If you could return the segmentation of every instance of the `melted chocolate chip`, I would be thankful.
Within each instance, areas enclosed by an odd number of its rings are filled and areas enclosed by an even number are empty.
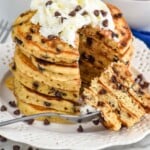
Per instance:
[[[93,42],[93,39],[89,37],[87,37],[86,42],[89,47],[91,47]]]
[[[57,98],[62,98],[63,93],[59,91],[57,91],[56,90],[55,95]]]
[[[57,11],[56,11],[54,15],[54,16],[59,17],[57,16],[61,16],[61,13]]]
[[[33,87],[36,91],[38,89],[39,85],[40,84],[36,81],[35,80],[32,84]]]
[[[92,64],[95,62],[95,58],[91,55],[87,55],[84,53],[80,56],[85,60],[86,60]]]
[[[97,104],[97,106],[104,107],[105,105],[105,103],[104,102],[100,102],[100,100]]]
[[[96,32],[96,34],[100,40],[104,38],[104,35],[99,32]]]
[[[48,6],[52,4],[53,2],[50,0],[51,1],[47,1],[45,5]]]
[[[99,10],[94,10],[94,14],[97,18],[99,16],[100,12]]]
[[[137,83],[141,83],[143,80],[143,76],[144,75],[140,74],[135,78],[135,82]]]
[[[15,37],[14,39],[14,43],[15,42],[20,45],[23,43],[19,38]]]
[[[77,131],[81,133],[82,132],[84,132],[84,130],[82,126],[80,124],[79,127],[78,126]]]
[[[2,112],[7,111],[7,107],[4,105],[2,105],[0,109],[1,111]]]
[[[122,17],[122,13],[119,13],[112,16],[116,19],[118,19]]]
[[[43,123],[45,125],[49,125],[50,124],[49,120],[45,119]]]
[[[16,115],[20,115],[20,110],[18,109],[14,111],[15,116]]]
[[[8,139],[0,135],[0,142],[6,142],[7,140]]]
[[[18,106],[17,105],[15,101],[9,101],[9,105],[14,108]]]
[[[112,33],[112,38],[118,38],[119,36],[119,35],[113,32]]]
[[[73,17],[76,16],[76,11],[71,11],[69,14],[69,16]]]
[[[14,70],[15,72],[16,68],[16,63],[14,62],[11,67],[13,71]]]
[[[100,10],[101,13],[103,17],[106,17],[107,16],[107,12],[103,10]]]
[[[100,95],[103,95],[107,93],[108,92],[104,89],[101,89],[99,92]]]
[[[35,32],[36,31],[32,28],[30,28],[30,31],[33,35]]]
[[[79,5],[77,5],[75,9],[75,11],[79,11],[83,8]]]
[[[99,125],[100,121],[100,119],[96,119],[98,120],[94,120],[92,121],[94,125],[97,125],[95,126]]]
[[[108,20],[106,19],[104,20],[103,20],[102,24],[104,27],[108,27]]]
[[[114,56],[113,59],[114,62],[118,62],[119,60],[118,56]]]
[[[114,74],[111,78],[111,82],[116,83],[117,83],[116,75],[115,77]]]
[[[26,40],[32,40],[32,36],[28,34],[26,37]]]
[[[57,36],[53,35],[49,35],[48,38],[49,40],[53,40],[57,38]]]
[[[44,102],[44,104],[46,107],[50,107],[51,105],[51,103],[49,102]]]
[[[18,145],[13,145],[13,150],[20,150],[20,146]]]
[[[89,12],[85,11],[80,15],[84,16],[89,14],[87,13]]]

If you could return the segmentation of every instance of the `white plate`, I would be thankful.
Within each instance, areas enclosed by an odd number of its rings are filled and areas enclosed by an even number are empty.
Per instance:
[[[118,132],[109,131],[105,129],[101,126],[95,126],[91,123],[83,124],[84,132],[79,134],[76,130],[79,125],[70,125],[52,124],[48,127],[44,127],[41,122],[36,121],[32,126],[30,126],[24,123],[19,123],[0,128],[0,134],[11,140],[20,142],[28,144],[36,147],[48,149],[87,149],[98,149],[105,148],[110,146],[119,145],[123,145],[127,144],[134,143],[142,139],[150,133],[150,115],[146,115],[140,123],[136,124],[133,128],[127,129],[123,129]],[[2,121],[14,118],[13,112],[15,109],[10,108],[8,105],[8,101],[11,101],[15,99],[12,94],[5,86],[4,82],[8,73],[8,69],[9,71],[8,65],[13,55],[14,49],[14,45],[11,43],[7,43],[0,46],[0,54],[1,52],[0,59],[0,105],[5,104],[8,108],[8,112],[0,112],[0,121]],[[140,72],[145,76],[146,80],[150,82],[150,52],[143,42],[142,42],[135,38],[134,45],[136,50],[132,62],[132,66]]]

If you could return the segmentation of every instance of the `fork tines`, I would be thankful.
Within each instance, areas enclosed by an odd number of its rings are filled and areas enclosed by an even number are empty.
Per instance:
[[[3,18],[0,22],[0,43],[4,43],[6,40],[10,32],[11,28],[11,26],[7,20],[6,22]]]

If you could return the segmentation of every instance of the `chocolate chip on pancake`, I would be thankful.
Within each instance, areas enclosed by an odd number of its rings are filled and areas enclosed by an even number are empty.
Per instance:
[[[75,9],[75,11],[79,11],[83,8],[79,5],[77,5]]]
[[[44,104],[46,107],[50,107],[51,105],[51,103],[49,102],[44,102]]]
[[[105,106],[105,103],[100,101],[98,101],[97,106],[100,107],[98,106],[103,107]]]
[[[29,33],[28,35],[27,33],[26,40],[30,40],[28,41],[32,40],[32,37]]]
[[[23,42],[17,37],[15,37],[14,39],[14,43],[15,42],[19,45],[21,45]]]
[[[48,1],[47,1],[45,5],[48,6],[52,4],[53,2],[54,1],[50,0]]]
[[[116,19],[118,19],[122,17],[122,13],[116,13],[118,14],[114,14],[113,17]]]
[[[38,89],[39,85],[40,84],[36,81],[35,80],[32,84],[33,87],[36,91]]]
[[[102,24],[104,27],[108,27],[108,20],[106,19],[104,20],[103,20]]]
[[[101,13],[103,17],[106,17],[107,16],[107,12],[103,10],[100,10]]]
[[[88,15],[88,12],[87,11],[83,11],[81,15],[83,16]]]
[[[86,43],[90,48],[92,46],[93,40],[91,37],[87,37],[86,42]]]
[[[108,92],[104,89],[101,89],[99,92],[100,95],[106,94]]]
[[[12,107],[14,108],[18,106],[17,105],[15,101],[9,101],[8,104]]]
[[[73,17],[76,16],[76,10],[75,12],[74,10],[70,12],[69,15],[69,16]]]
[[[54,15],[56,17],[61,16],[61,13],[58,11],[56,11]]]
[[[7,107],[4,105],[2,105],[0,109],[1,112],[7,111]]]

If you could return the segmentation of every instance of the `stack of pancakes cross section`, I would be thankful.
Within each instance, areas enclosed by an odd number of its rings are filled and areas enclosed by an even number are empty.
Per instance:
[[[34,11],[29,11],[20,15],[15,22],[13,26],[12,33],[13,40],[16,42],[16,49],[14,58],[14,62],[12,63],[11,67],[14,77],[14,92],[18,101],[18,105],[22,113],[26,115],[48,111],[53,112],[65,113],[70,114],[76,114],[76,107],[79,103],[79,98],[80,90],[84,87],[90,84],[91,80],[95,77],[100,75],[103,70],[109,66],[112,61],[116,61],[119,59],[126,61],[130,61],[133,50],[132,45],[132,35],[129,28],[122,15],[120,11],[115,7],[111,5],[108,5],[112,14],[114,20],[116,32],[100,29],[96,27],[86,26],[79,30],[76,36],[76,48],[64,42],[58,37],[51,35],[47,38],[42,36],[39,31],[40,27],[39,25],[32,24],[30,20],[35,13]],[[64,122],[57,119],[59,118],[49,119],[53,121]],[[114,38],[118,39],[119,43],[115,41]]]
[[[83,95],[84,93],[84,100],[87,104],[91,105],[101,112],[101,116],[104,120],[103,121],[104,126],[110,129],[114,130],[118,130],[123,126],[127,127],[131,127],[135,124],[141,120],[141,119],[145,114],[150,112],[150,94],[149,94],[136,83],[133,79],[132,75],[128,67],[128,65],[122,62],[116,62],[118,63],[113,63],[98,77],[93,80],[90,87],[85,89]]]

